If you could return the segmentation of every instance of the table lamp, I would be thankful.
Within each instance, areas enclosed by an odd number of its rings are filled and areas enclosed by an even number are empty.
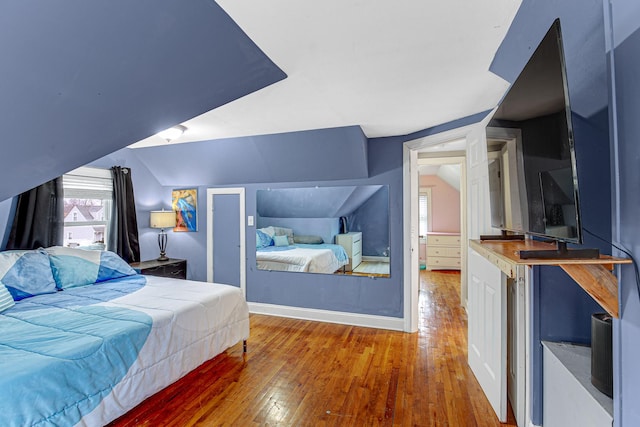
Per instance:
[[[176,215],[175,211],[165,211],[164,209],[160,211],[150,211],[150,228],[159,228],[161,230],[158,236],[158,240],[160,251],[160,257],[156,260],[161,261],[165,261],[169,259],[166,255],[167,235],[165,231],[166,228],[173,228],[176,224]]]

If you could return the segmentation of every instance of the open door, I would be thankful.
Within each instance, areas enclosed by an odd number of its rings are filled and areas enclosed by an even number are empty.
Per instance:
[[[507,305],[505,277],[497,267],[473,250],[469,248],[468,261],[468,326],[468,357],[470,366],[495,412],[500,422],[506,422],[507,418],[507,340],[506,327]]]

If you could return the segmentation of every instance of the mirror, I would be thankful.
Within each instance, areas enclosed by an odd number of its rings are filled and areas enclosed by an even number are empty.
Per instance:
[[[355,185],[349,186],[292,188],[258,190],[256,194],[256,260],[258,269],[284,271],[379,277],[390,277],[389,189],[387,185]]]

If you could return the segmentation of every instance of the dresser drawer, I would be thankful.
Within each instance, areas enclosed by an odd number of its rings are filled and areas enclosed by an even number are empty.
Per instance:
[[[432,257],[427,259],[427,268],[431,270],[434,269],[460,269],[461,265],[461,261],[460,258],[436,257]]]
[[[461,256],[461,252],[460,248],[448,247],[444,247],[435,246],[431,247],[427,247],[427,257],[451,257],[458,258]]]
[[[459,235],[437,235],[431,234],[427,236],[427,246],[460,246],[461,242]]]

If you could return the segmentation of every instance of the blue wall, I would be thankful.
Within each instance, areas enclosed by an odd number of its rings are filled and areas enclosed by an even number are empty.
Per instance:
[[[169,0],[54,2],[36,0],[32,2],[3,2],[0,17],[0,50],[4,58],[0,70],[0,124],[5,142],[0,162],[0,201],[4,200],[139,140],[283,79],[287,76],[263,53],[215,2],[208,0],[179,1]]]
[[[514,80],[556,17],[560,17],[566,61],[566,67],[573,121],[583,227],[607,240],[611,240],[611,190],[609,152],[609,106],[603,4],[601,0],[553,0],[542,3],[531,0],[524,0],[504,41],[498,51],[491,66],[492,71],[510,81]],[[558,267],[536,267],[534,271],[534,284],[532,288],[534,309],[532,316],[533,406],[532,420],[538,424],[542,424],[542,352],[540,340],[564,340],[585,343],[590,343],[590,313],[603,311],[581,288]],[[611,253],[611,247],[587,234],[584,239],[585,247],[597,247],[604,253]]]
[[[190,279],[206,280],[206,189],[210,187],[241,186],[245,188],[246,202],[246,214],[256,216],[256,191],[269,188],[289,188],[293,181],[301,186],[327,186],[381,184],[388,185],[390,210],[391,278],[376,278],[262,271],[255,268],[255,227],[247,227],[247,300],[256,302],[396,317],[403,317],[402,246],[402,143],[406,138],[367,141],[358,127],[343,128],[183,144],[133,150],[125,149],[92,163],[96,166],[124,165],[132,167],[140,232],[142,259],[148,259],[157,257],[156,230],[148,229],[148,211],[169,206],[172,188],[197,187],[199,191],[199,228],[197,233],[169,233],[168,256],[188,259],[188,274]],[[187,162],[188,167],[168,169],[179,159],[185,158],[185,153],[195,162]],[[257,146],[262,154],[254,158],[251,154]],[[271,181],[275,175],[283,181]],[[247,181],[241,179],[246,175]]]
[[[615,111],[613,116],[617,122],[612,154],[617,165],[616,176],[620,181],[614,181],[614,239],[637,255],[640,254],[640,198],[638,194],[640,179],[640,82],[638,78],[640,74],[640,3],[635,0],[613,0],[611,27],[614,41],[611,62],[616,68],[611,80],[615,83],[612,94],[615,98]],[[640,301],[632,266],[626,266],[621,269],[619,291],[621,317],[614,325],[614,393],[621,398],[615,400],[614,417],[617,425],[627,427],[640,425],[640,405],[638,405],[638,396],[640,392],[640,363],[638,363],[640,351]]]

